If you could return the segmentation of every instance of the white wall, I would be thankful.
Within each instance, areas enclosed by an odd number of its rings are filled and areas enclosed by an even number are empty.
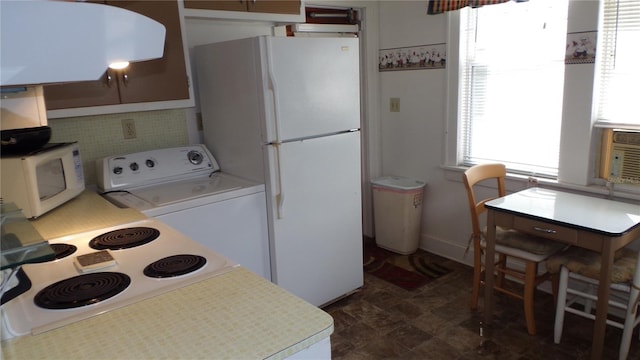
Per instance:
[[[592,101],[594,92],[594,77],[596,64],[565,65],[565,87],[563,113],[563,125],[561,131],[561,142],[559,167],[563,170],[559,172],[558,180],[566,183],[584,185],[589,183],[595,170],[592,165],[594,163],[597,137],[592,135],[592,123],[596,120]],[[574,32],[593,31],[597,29],[599,1],[584,1],[574,0],[569,2],[569,15],[567,32]],[[585,154],[585,156],[575,156],[575,154]]]
[[[456,260],[461,261],[471,225],[466,205],[466,196],[462,183],[449,180],[443,169],[446,125],[447,69],[429,69],[401,71],[380,72],[380,111],[382,162],[382,174],[404,176],[426,181],[420,247]],[[426,15],[427,3],[422,1],[386,1],[380,3],[379,49],[447,43],[447,15]],[[400,112],[389,112],[389,102],[392,97],[400,98]]]

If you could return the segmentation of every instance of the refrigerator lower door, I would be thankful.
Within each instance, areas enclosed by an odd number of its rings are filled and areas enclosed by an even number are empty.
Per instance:
[[[363,286],[361,202],[360,131],[324,137],[267,146],[270,168],[268,199],[272,264],[272,281],[316,306],[323,305]]]

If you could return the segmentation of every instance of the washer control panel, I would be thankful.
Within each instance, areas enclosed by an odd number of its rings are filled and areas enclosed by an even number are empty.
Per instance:
[[[195,177],[200,173],[207,175],[220,170],[218,163],[213,156],[204,145],[189,145],[181,147],[159,149],[125,155],[120,155],[103,158],[97,161],[98,187],[104,191],[110,191],[182,179]]]

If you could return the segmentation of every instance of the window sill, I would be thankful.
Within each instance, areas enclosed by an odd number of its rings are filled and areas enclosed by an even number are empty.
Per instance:
[[[559,190],[564,190],[583,193],[586,195],[593,195],[601,197],[607,197],[616,200],[627,202],[640,201],[640,185],[614,184],[609,189],[602,179],[601,184],[585,185],[581,185],[562,183],[552,179],[529,177],[524,175],[508,173],[506,178],[505,185],[508,192],[513,192],[521,190],[525,187],[539,186]],[[444,171],[446,180],[462,182],[462,173],[468,168],[461,166],[442,165],[441,167]]]

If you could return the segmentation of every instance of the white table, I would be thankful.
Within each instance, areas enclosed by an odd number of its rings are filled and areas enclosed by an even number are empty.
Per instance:
[[[496,226],[514,229],[561,242],[599,252],[602,257],[600,283],[594,328],[591,359],[601,359],[604,339],[609,291],[614,252],[640,237],[640,204],[617,201],[539,188],[530,188],[486,203],[487,213],[487,232],[486,259],[493,259],[495,254],[495,240]],[[494,263],[487,260],[485,275],[485,323],[490,324],[492,320],[493,310]]]

